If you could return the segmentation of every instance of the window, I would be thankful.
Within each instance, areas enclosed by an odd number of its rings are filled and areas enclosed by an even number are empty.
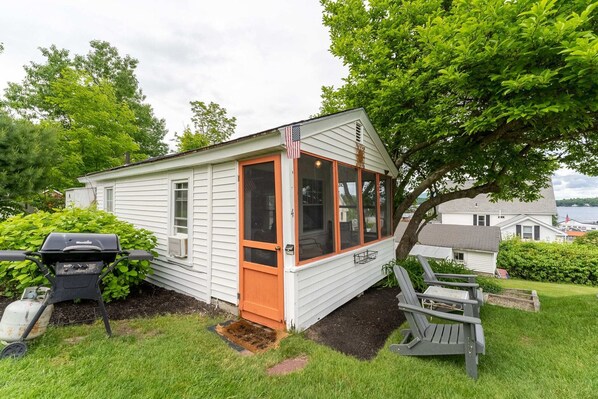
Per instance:
[[[188,181],[183,182],[179,181],[180,182],[173,182],[173,228],[172,230],[174,234],[188,234]]]
[[[531,226],[522,226],[522,238],[525,239],[532,239],[533,237],[533,227]]]
[[[362,174],[362,203],[363,215],[364,237],[364,242],[370,242],[378,239],[378,227],[377,212],[378,196],[376,182],[376,174],[371,172],[363,171]]]
[[[465,263],[465,259],[464,254],[465,253],[461,252],[454,251],[454,261],[458,263],[464,264]]]
[[[391,234],[391,228],[392,223],[391,216],[391,208],[392,200],[389,200],[391,193],[391,184],[392,180],[388,177],[380,176],[380,183],[379,187],[380,199],[380,214],[381,236],[383,237],[387,236]]]
[[[475,215],[474,213],[473,218],[473,225],[484,226],[490,226],[490,215]]]
[[[298,160],[298,178],[299,190],[297,223],[299,223],[299,236],[298,245],[300,261],[310,259],[334,252],[335,250],[334,218],[333,163],[329,161],[304,154]]]
[[[107,187],[105,188],[104,209],[108,212],[114,212],[114,191],[113,187]]]
[[[341,249],[349,248],[360,244],[360,238],[359,234],[360,228],[359,224],[358,191],[358,169],[356,168],[338,165],[338,195],[339,213],[340,229]]]
[[[313,156],[302,152],[300,158],[296,160],[296,219],[298,235],[296,245],[299,263],[304,261],[339,252],[346,249],[352,249],[392,235],[391,197],[393,180],[389,176]]]

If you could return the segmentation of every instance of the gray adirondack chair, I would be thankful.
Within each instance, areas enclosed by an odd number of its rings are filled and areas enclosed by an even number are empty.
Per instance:
[[[479,305],[474,310],[474,316],[479,318],[479,306],[483,306],[483,294],[478,285],[475,281],[477,276],[473,274],[457,274],[435,273],[431,267],[427,259],[420,255],[416,256],[424,271],[424,281],[429,285],[448,287],[458,289],[466,289],[469,293],[469,299],[476,300]],[[439,280],[445,278],[467,280],[467,282],[452,282]]]
[[[485,354],[485,340],[480,318],[472,317],[473,307],[477,302],[473,300],[459,300],[434,297],[416,293],[406,270],[399,266],[394,266],[394,272],[402,292],[397,296],[399,300],[399,309],[405,313],[410,328],[402,331],[404,338],[400,344],[390,344],[390,350],[401,355],[416,356],[454,355],[465,354],[466,371],[471,378],[477,379],[478,354]],[[464,308],[465,315],[446,313],[423,308],[420,303],[421,298],[439,300],[461,304]],[[438,324],[430,323],[425,316],[432,316],[437,318],[454,322],[450,324]]]

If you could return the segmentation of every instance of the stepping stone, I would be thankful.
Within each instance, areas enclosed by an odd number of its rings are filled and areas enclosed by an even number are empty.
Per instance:
[[[284,375],[303,369],[308,363],[308,357],[304,355],[291,359],[287,359],[268,369],[267,373],[271,376],[276,375]]]

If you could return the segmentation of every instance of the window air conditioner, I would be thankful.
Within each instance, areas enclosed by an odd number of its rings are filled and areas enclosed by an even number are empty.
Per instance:
[[[189,240],[185,237],[176,236],[172,236],[168,238],[168,255],[178,258],[187,258],[188,241]]]

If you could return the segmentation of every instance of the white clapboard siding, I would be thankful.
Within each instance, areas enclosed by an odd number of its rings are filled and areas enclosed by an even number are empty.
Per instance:
[[[393,239],[389,238],[373,245],[323,260],[312,266],[308,265],[297,267],[295,275],[297,280],[297,310],[296,319],[292,322],[299,331],[305,329],[370,287],[384,277],[380,267],[393,258],[394,246]],[[377,258],[365,264],[354,264],[352,254],[361,252],[367,249],[378,251]]]
[[[236,305],[238,289],[238,231],[239,227],[238,216],[238,193],[237,184],[238,166],[236,162],[228,162],[212,166],[212,194],[211,205],[212,209],[211,238],[211,296]]]
[[[352,165],[356,165],[356,151],[355,130],[356,122],[353,121],[316,134],[311,135],[301,140],[301,150],[343,162]],[[389,169],[366,129],[362,126],[363,143],[365,147],[365,169],[381,173]]]
[[[184,267],[177,263],[170,261],[167,257],[167,238],[168,240],[170,182],[167,174],[156,174],[149,176],[141,176],[133,178],[119,180],[114,183],[105,183],[98,186],[98,191],[103,192],[98,197],[98,207],[103,210],[104,204],[104,187],[112,186],[114,190],[114,214],[120,219],[132,223],[137,227],[152,231],[158,240],[156,250],[160,256],[153,262],[154,274],[148,276],[147,280],[157,285],[190,295],[204,301],[209,301],[205,268],[206,262],[201,262],[201,248],[193,247],[193,267]],[[194,261],[197,254],[198,260]]]
[[[467,251],[466,254],[466,267],[474,271],[487,274],[495,274],[496,266],[494,253]]]

